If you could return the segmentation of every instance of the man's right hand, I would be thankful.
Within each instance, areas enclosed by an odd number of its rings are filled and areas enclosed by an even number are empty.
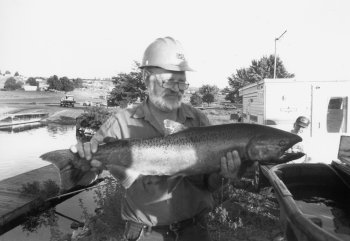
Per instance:
[[[89,163],[91,165],[91,169],[92,171],[101,169],[102,163],[97,160],[94,160],[93,158],[93,154],[97,152],[99,143],[93,139],[89,142],[86,142],[84,143],[78,140],[77,144],[70,147],[70,150],[74,153],[78,153],[80,157],[86,159]]]
[[[82,143],[81,141],[78,141],[76,145],[71,146],[70,150],[74,153],[78,153],[80,157],[86,159],[89,163],[91,167],[90,171],[100,171],[104,170],[102,162],[99,161],[93,158],[93,154],[97,152],[99,143],[93,139],[89,142]],[[120,180],[122,185],[126,188],[129,188],[139,174],[127,169],[123,166],[113,165],[108,164],[104,167],[107,168],[112,175]],[[107,137],[102,141],[105,143],[112,142],[116,141],[116,138]]]
[[[78,153],[81,158],[84,158],[89,161],[92,159],[92,155],[97,152],[98,148],[98,142],[93,139],[89,142],[82,143],[81,141],[78,141],[76,145],[71,146],[70,150],[74,153]]]

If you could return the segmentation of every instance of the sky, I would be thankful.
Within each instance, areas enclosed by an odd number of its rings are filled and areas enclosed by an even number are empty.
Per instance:
[[[274,53],[276,44],[277,54],[283,62],[288,72],[295,74],[297,79],[350,80],[350,13],[350,1],[346,0],[218,0],[179,0],[175,1],[165,0],[95,0],[0,0],[0,70],[3,74],[7,69],[13,73],[17,71],[24,76],[39,76],[48,77],[54,74],[71,78],[109,78],[123,72],[131,72],[135,61],[141,61],[144,50],[156,38],[170,36],[180,41],[185,49],[187,59],[195,72],[188,73],[188,80],[191,86],[199,87],[204,84],[216,85],[221,88],[228,86],[228,77],[236,73],[236,69],[249,67],[252,61]],[[275,41],[286,29],[287,31],[279,40]]]

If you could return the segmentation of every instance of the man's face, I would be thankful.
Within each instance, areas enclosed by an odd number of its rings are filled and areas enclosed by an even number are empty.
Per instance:
[[[296,133],[299,134],[303,133],[307,127],[304,127],[297,124],[294,124],[294,128]]]
[[[149,91],[149,97],[151,102],[158,108],[163,111],[169,112],[179,108],[181,106],[182,98],[185,91],[180,89],[178,84],[171,85],[172,82],[185,83],[186,81],[186,76],[185,72],[181,71],[172,71],[166,70],[159,68],[154,68],[149,71],[147,70],[150,74],[148,80],[146,80],[146,84]]]

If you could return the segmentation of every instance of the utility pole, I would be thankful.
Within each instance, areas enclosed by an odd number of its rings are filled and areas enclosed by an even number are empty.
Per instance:
[[[276,42],[288,31],[286,30],[277,38],[275,38],[275,47],[274,62],[274,80],[276,77],[276,57],[277,59],[276,53],[277,55],[276,50]]]

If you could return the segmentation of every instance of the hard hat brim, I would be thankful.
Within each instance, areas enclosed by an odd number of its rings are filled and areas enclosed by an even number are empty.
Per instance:
[[[298,123],[299,126],[304,128],[308,127],[308,124],[302,123]]]
[[[151,65],[144,65],[140,66],[141,69],[147,67],[158,67],[166,70],[175,71],[196,71],[190,67],[189,67],[187,63],[184,64],[178,65],[167,65],[163,64]]]

